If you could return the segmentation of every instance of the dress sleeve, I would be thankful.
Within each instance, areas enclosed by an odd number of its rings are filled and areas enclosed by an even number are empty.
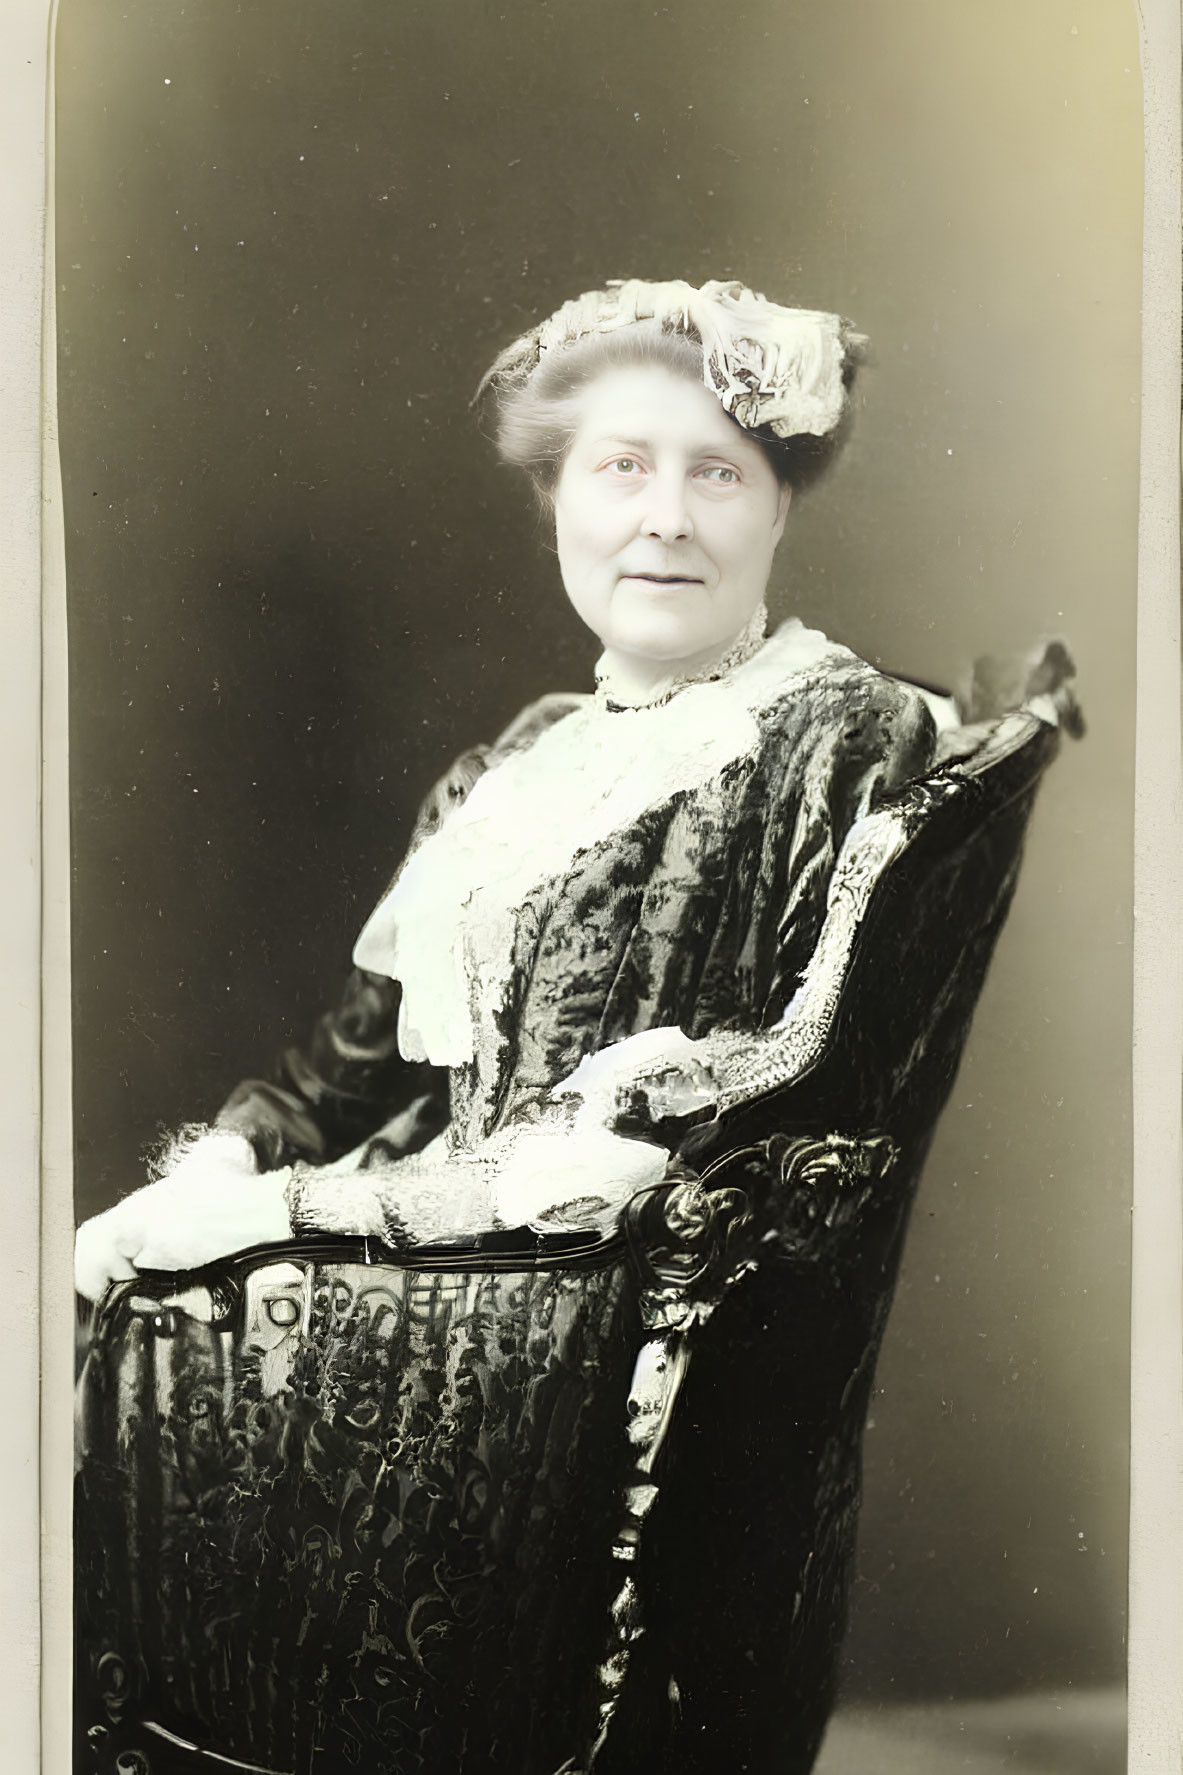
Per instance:
[[[427,1139],[447,1122],[448,1074],[440,1068],[405,1062],[398,1051],[396,1037],[399,991],[396,981],[354,967],[337,1004],[318,1018],[306,1043],[285,1048],[268,1077],[244,1080],[231,1094],[217,1116],[214,1126],[242,1134],[250,1141],[260,1170],[271,1170],[298,1160],[319,1164],[333,1160],[373,1134],[401,1112],[416,1111],[406,1122],[407,1139]]]
[[[800,983],[821,931],[836,862],[851,828],[882,801],[931,766],[936,740],[934,720],[919,692],[890,678],[836,685],[838,711],[824,711],[817,741],[770,799],[765,845],[784,850],[784,885],[776,912],[775,956],[759,1020],[766,1027],[777,1024]]]
[[[780,1085],[796,1051],[789,1013],[821,938],[835,869],[851,830],[886,799],[931,767],[936,739],[934,721],[918,691],[889,679],[863,680],[837,686],[836,711],[819,714],[814,742],[799,751],[778,785],[770,781],[755,905],[750,908],[755,949],[766,954],[750,1022],[699,1031],[688,1060],[706,1067],[714,1079],[718,1100],[729,1106],[755,1100]],[[696,1117],[697,1086],[686,1082],[686,1065],[660,1059],[641,1069],[617,1100],[627,1100],[626,1127],[652,1127],[659,1138],[677,1140],[676,1122],[683,1116]],[[765,883],[780,883],[767,899]]]
[[[794,1027],[793,1008],[819,944],[827,912],[831,886],[843,848],[857,824],[910,781],[916,780],[932,767],[937,739],[934,720],[922,696],[911,686],[886,679],[873,698],[852,708],[832,752],[810,761],[813,779],[803,798],[806,858],[792,858],[786,902],[778,929],[777,963],[761,1026],[749,1031],[730,1029],[710,1033],[704,1043],[707,1062],[722,1088],[720,1101],[728,1107],[751,1102],[778,1088],[795,1069],[799,1033]],[[801,843],[803,822],[799,815],[794,842]]]

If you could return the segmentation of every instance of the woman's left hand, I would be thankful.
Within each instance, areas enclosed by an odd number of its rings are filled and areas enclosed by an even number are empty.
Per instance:
[[[697,1118],[718,1100],[718,1083],[709,1065],[709,1051],[705,1043],[691,1040],[677,1027],[659,1027],[610,1045],[585,1058],[576,1069],[551,1092],[557,1101],[571,1094],[582,1102],[588,1120],[628,1129],[650,1126],[682,1118]]]
[[[651,1142],[625,1138],[608,1128],[585,1124],[559,1128],[533,1125],[509,1132],[506,1158],[499,1163],[492,1187],[492,1205],[501,1225],[598,1226],[603,1231],[614,1225],[621,1208],[639,1190],[662,1179],[669,1156],[664,1148]],[[489,1146],[496,1150],[496,1136]]]
[[[615,1095],[615,1125],[622,1127],[656,1127],[663,1123],[698,1119],[718,1102],[718,1080],[708,1065],[693,1058],[682,1062],[673,1062],[641,1079],[618,1086]]]
[[[250,1147],[237,1135],[218,1135],[199,1142],[168,1176],[133,1192],[107,1211],[82,1224],[76,1236],[75,1263],[76,1289],[87,1298],[96,1301],[112,1280],[131,1278],[141,1269],[188,1270],[249,1247],[290,1238],[290,1220],[284,1190],[290,1174],[287,1169],[257,1174],[252,1156],[245,1162],[241,1149]]]

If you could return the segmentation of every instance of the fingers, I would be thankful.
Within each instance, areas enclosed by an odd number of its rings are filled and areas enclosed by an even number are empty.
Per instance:
[[[244,1177],[235,1164],[219,1167],[207,1161],[199,1174],[190,1172],[183,1180],[173,1175],[138,1191],[79,1230],[76,1246],[76,1268],[80,1291],[95,1299],[110,1277],[132,1275],[139,1270],[192,1270],[254,1245],[282,1242],[291,1236],[291,1227],[285,1194],[290,1168]]]
[[[75,1246],[75,1285],[78,1293],[88,1300],[97,1301],[112,1281],[130,1279],[135,1276],[134,1243],[126,1229],[121,1229],[109,1213],[86,1222],[78,1229]]]
[[[199,1267],[204,1260],[200,1254],[187,1262],[174,1246],[158,1243],[146,1243],[137,1254],[133,1273],[144,1271],[173,1271]]]
[[[693,1114],[707,1108],[717,1100],[719,1089],[718,1080],[710,1068],[695,1056],[684,1063],[668,1066],[645,1079],[617,1087],[614,1105],[616,1116],[646,1116],[655,1121]]]
[[[141,1269],[189,1270],[254,1245],[285,1241],[292,1233],[284,1189],[291,1175],[287,1167],[259,1175],[251,1152],[248,1173],[242,1151],[251,1151],[245,1142],[220,1136],[204,1145],[199,1159],[196,1151],[171,1175],[132,1193],[113,1208],[83,1224],[75,1238],[75,1286],[86,1299],[97,1300],[111,1280],[131,1278]]]

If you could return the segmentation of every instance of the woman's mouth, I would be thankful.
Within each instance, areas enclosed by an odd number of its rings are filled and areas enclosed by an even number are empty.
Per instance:
[[[704,583],[697,577],[678,574],[635,573],[623,575],[625,579],[659,590],[674,590],[700,586]]]

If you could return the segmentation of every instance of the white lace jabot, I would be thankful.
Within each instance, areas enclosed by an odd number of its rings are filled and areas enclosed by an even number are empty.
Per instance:
[[[357,966],[398,979],[403,987],[398,1040],[404,1058],[455,1067],[479,1058],[482,1043],[492,1043],[510,975],[517,911],[538,884],[564,875],[577,855],[627,829],[653,806],[708,782],[758,744],[757,712],[779,700],[792,678],[827,658],[852,657],[847,650],[793,618],[722,675],[669,688],[659,701],[626,708],[593,698],[548,728],[530,747],[489,769],[443,826],[413,853],[365,926],[353,951]]]

